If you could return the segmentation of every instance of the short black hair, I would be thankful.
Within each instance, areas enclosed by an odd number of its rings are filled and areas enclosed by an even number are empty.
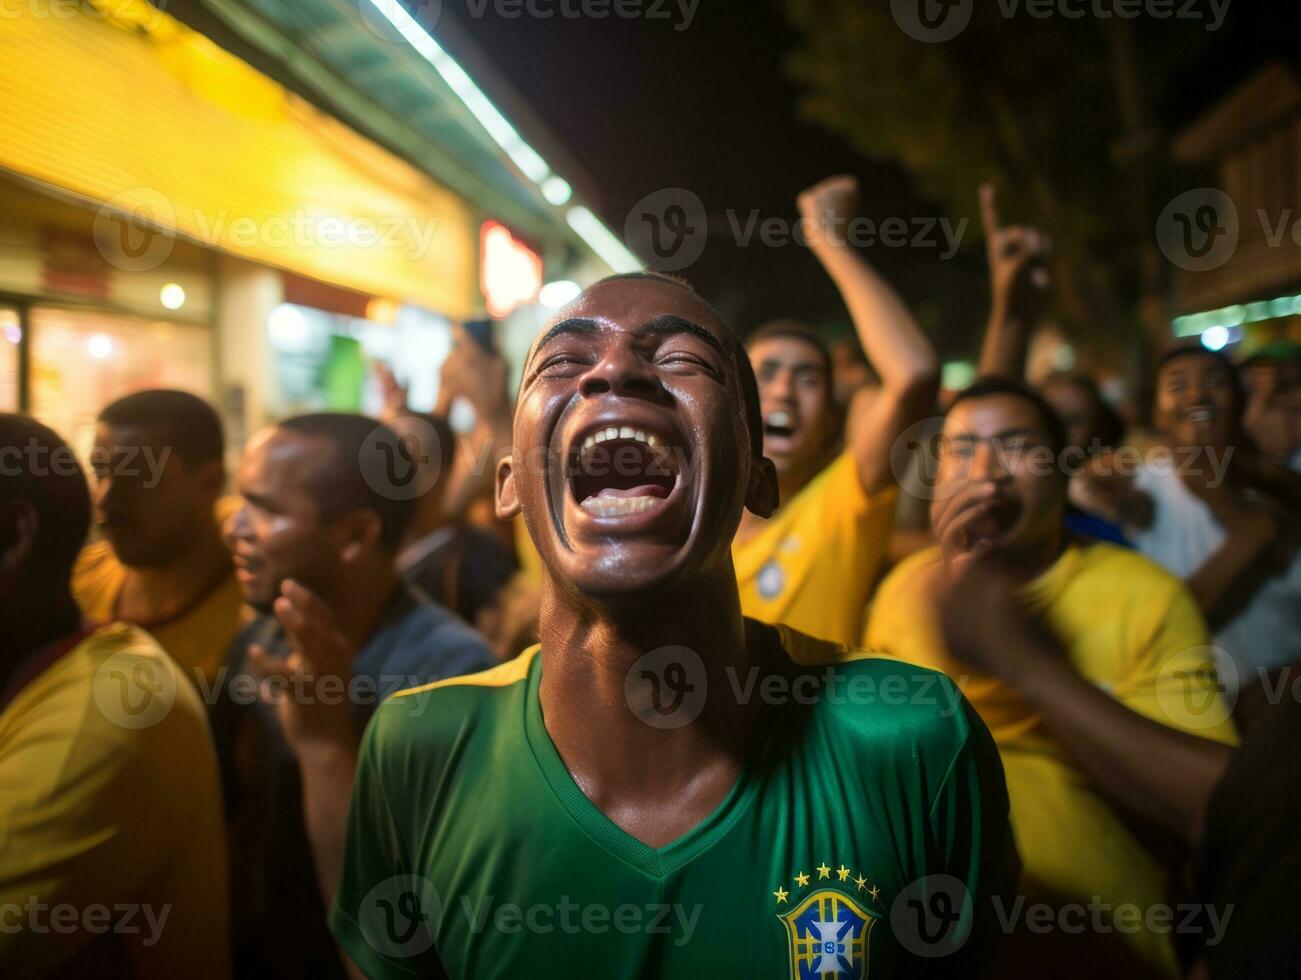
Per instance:
[[[371,510],[379,516],[381,523],[380,544],[389,551],[396,551],[415,510],[415,499],[403,493],[388,476],[386,468],[393,462],[385,459],[385,452],[397,452],[401,446],[399,436],[393,429],[369,417],[348,413],[324,412],[301,415],[280,421],[277,427],[307,436],[320,438],[330,443],[334,450],[327,458],[319,459],[306,488],[318,505],[324,518],[330,520],[356,510]]]
[[[1061,458],[1067,444],[1066,430],[1059,417],[1048,402],[1036,391],[1025,384],[997,376],[987,376],[979,379],[956,395],[944,413],[946,417],[961,403],[994,396],[1009,396],[1019,398],[1029,403],[1039,415],[1049,437],[1050,446],[1055,458]]]
[[[763,452],[763,427],[757,382],[744,345],[739,335],[727,319],[684,278],[660,271],[646,269],[636,272],[618,273],[607,276],[596,282],[589,289],[611,282],[626,281],[653,281],[673,286],[685,291],[702,304],[727,328],[726,340],[730,349],[742,395],[742,406],[750,438],[752,457],[761,457]]]
[[[0,502],[27,501],[37,513],[37,528],[32,557],[37,576],[48,582],[65,583],[88,534],[91,520],[91,501],[86,477],[71,448],[57,433],[30,417],[0,412]]]
[[[222,463],[224,455],[224,436],[221,421],[215,410],[204,399],[185,391],[166,389],[149,389],[127,395],[114,401],[102,409],[98,417],[101,423],[112,426],[125,425],[146,426],[161,433],[165,443],[176,456],[192,467],[214,461]]]

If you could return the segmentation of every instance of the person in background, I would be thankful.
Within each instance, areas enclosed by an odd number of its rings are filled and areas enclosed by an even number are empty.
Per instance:
[[[348,799],[361,732],[378,702],[397,689],[487,668],[494,660],[479,634],[400,580],[394,561],[415,504],[408,485],[421,476],[394,464],[404,451],[394,430],[359,415],[323,413],[290,418],[257,434],[245,448],[237,477],[244,505],[227,521],[226,534],[245,599],[260,614],[232,643],[213,721],[223,771],[232,843],[236,966],[239,974],[296,977],[340,976],[343,970],[323,917],[339,875]]]
[[[991,314],[982,343],[979,371],[980,377],[999,377],[1018,382],[1025,380],[1027,354],[1030,338],[1042,319],[1051,298],[1051,240],[1039,230],[1025,226],[1005,226],[1000,218],[995,187],[987,182],[979,187],[982,220],[985,231],[992,292]],[[1093,457],[1119,446],[1124,437],[1124,422],[1103,397],[1096,381],[1084,373],[1059,371],[1042,380],[1035,388],[1057,414],[1065,431],[1064,461],[1076,473]],[[1123,527],[1106,516],[1106,508],[1093,502],[1077,483],[1072,484],[1065,517],[1067,529],[1078,535],[1128,547]]]
[[[1006,795],[989,735],[949,681],[930,671],[873,659],[844,663],[841,646],[744,619],[729,549],[743,506],[768,515],[776,502],[777,475],[762,453],[758,396],[741,342],[714,310],[681,281],[647,273],[613,276],[589,288],[550,323],[529,354],[515,417],[513,450],[497,467],[497,508],[504,521],[522,513],[543,561],[542,645],[487,673],[400,692],[381,706],[366,732],[354,790],[344,870],[330,922],[355,965],[369,977],[456,976],[788,977],[797,975],[983,977],[997,935],[994,908],[1007,871]],[[890,907],[931,898],[923,878],[944,874],[972,897],[927,942],[958,938],[944,957],[926,958],[914,932],[890,919]],[[577,910],[669,908],[694,917],[651,928],[577,928]],[[563,916],[575,926],[523,928],[494,912],[479,921],[465,913],[470,903],[538,911],[545,924]],[[934,700],[866,701],[832,694],[840,685],[934,690]],[[726,678],[733,670],[763,690],[788,680],[804,697],[775,699],[735,695]]]
[[[477,343],[459,324],[453,328],[453,348],[441,367],[438,403],[433,413],[419,413],[407,408],[407,392],[386,365],[376,368],[386,404],[380,418],[402,438],[412,440],[418,454],[436,463],[423,468],[421,477],[426,484],[416,499],[415,511],[398,554],[398,568],[404,579],[476,628],[500,652],[513,581],[520,567],[506,535],[496,528],[483,528],[466,519],[471,502],[491,492],[491,477],[495,464],[494,447],[508,446],[510,402],[506,387],[506,364],[500,356]],[[455,434],[447,420],[454,398],[464,397],[475,410],[475,427],[462,437]]]
[[[1073,537],[1065,524],[1067,474],[1057,465],[1066,437],[1056,413],[1036,392],[1015,382],[985,378],[958,395],[948,410],[942,430],[932,518],[940,544],[895,567],[878,590],[863,647],[945,672],[959,683],[992,732],[1004,762],[1026,902],[1087,906],[1095,895],[1113,910],[1129,901],[1146,910],[1164,901],[1170,883],[1152,842],[1198,843],[1208,796],[1225,768],[1235,734],[1206,652],[1207,632],[1192,597],[1177,579],[1133,551]],[[1109,933],[1019,930],[1005,945],[999,977],[1174,976],[1178,968],[1168,936],[1144,930],[1129,935],[1109,925]]]
[[[733,554],[745,614],[768,623],[780,622],[814,636],[853,646],[861,635],[862,614],[888,552],[896,495],[891,453],[899,437],[931,409],[938,381],[937,355],[900,299],[845,240],[845,229],[856,213],[857,186],[853,177],[829,178],[799,195],[799,211],[811,249],[840,291],[879,385],[858,390],[843,419],[832,397],[832,359],[825,344],[813,329],[795,321],[776,321],[760,328],[745,343],[759,385],[765,455],[777,468],[782,505],[769,519],[745,512],[734,543]]]
[[[1153,420],[1158,436],[1134,466],[1117,456],[1103,455],[1093,460],[1082,478],[1090,496],[1107,507],[1139,551],[1184,580],[1214,633],[1221,681],[1234,701],[1239,727],[1248,730],[1278,701],[1269,693],[1289,684],[1301,659],[1301,552],[1298,522],[1301,506],[1297,473],[1260,454],[1244,436],[1241,425],[1245,396],[1235,366],[1224,356],[1197,345],[1171,349],[1157,365]]]
[[[150,632],[192,682],[213,683],[231,641],[247,619],[231,559],[223,543],[220,524],[225,476],[223,427],[214,409],[199,397],[179,390],[146,390],[120,398],[99,412],[93,454],[95,521],[104,539],[85,546],[74,569],[72,591],[87,617],[94,622],[125,621]]]
[[[1243,418],[1243,428],[1262,454],[1296,471],[1301,471],[1301,347],[1293,343],[1279,342],[1259,350],[1242,364],[1242,373],[1247,395],[1247,403]]]
[[[46,978],[133,977],[151,980],[225,978],[230,968],[225,841],[216,761],[199,695],[148,634],[124,622],[88,626],[70,592],[71,569],[89,529],[91,508],[87,483],[72,451],[53,431],[29,418],[0,413],[0,650],[0,910],[0,976]]]

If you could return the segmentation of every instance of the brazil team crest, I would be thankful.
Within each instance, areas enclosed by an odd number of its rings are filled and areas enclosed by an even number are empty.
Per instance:
[[[843,892],[831,889],[821,889],[811,893],[788,912],[779,916],[787,931],[790,955],[792,980],[823,980],[828,977],[856,980],[866,976],[867,970],[869,933],[876,919]]]

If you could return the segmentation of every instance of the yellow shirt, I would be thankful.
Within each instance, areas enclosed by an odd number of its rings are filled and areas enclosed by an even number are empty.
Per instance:
[[[209,686],[217,681],[217,671],[225,661],[229,647],[238,631],[254,618],[252,610],[244,605],[243,595],[233,570],[219,585],[186,610],[166,621],[136,624],[150,633],[181,667],[192,682],[199,682],[195,672],[201,673]],[[73,572],[72,591],[86,618],[92,622],[105,623],[121,619],[115,610],[128,571],[117,559],[107,540],[86,545],[79,556]],[[239,507],[240,497],[224,497],[217,503],[219,520]]]
[[[118,622],[96,630],[30,680],[0,713],[0,917],[0,973],[16,976],[129,976],[143,978],[222,978],[230,973],[226,851],[216,759],[200,698],[154,641],[136,628]],[[124,915],[116,932],[107,925]]]
[[[781,623],[812,636],[856,648],[861,635],[863,611],[886,556],[893,523],[897,488],[891,488],[869,496],[861,485],[853,456],[845,451],[786,503],[757,533],[744,542],[734,542],[732,550],[744,615],[772,624]]]
[[[944,567],[937,547],[904,560],[883,582],[873,603],[863,645],[872,650],[946,672],[956,681],[995,737],[1003,756],[1014,828],[1031,902],[1041,895],[1085,905],[1085,922],[1093,921],[1087,906],[1094,895],[1113,907],[1131,901],[1143,912],[1170,899],[1161,863],[1047,731],[1038,717],[1010,686],[976,672],[950,657],[940,636],[933,602]],[[1190,595],[1178,580],[1136,553],[1104,543],[1069,547],[1054,565],[1025,589],[1024,597],[1066,643],[1071,662],[1079,674],[1134,711],[1160,723],[1232,745],[1236,738],[1227,707],[1215,692],[1205,624]],[[1127,940],[1149,966],[1169,976],[1178,973],[1169,935],[1147,930],[1123,934],[1118,927],[1110,938]],[[1089,964],[1091,927],[1080,936],[1079,955]]]

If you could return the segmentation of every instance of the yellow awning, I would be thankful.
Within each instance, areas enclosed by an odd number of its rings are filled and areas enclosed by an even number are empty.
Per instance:
[[[0,1],[0,166],[105,204],[139,221],[156,222],[217,249],[368,293],[418,302],[454,317],[471,316],[481,305],[477,290],[477,227],[470,205],[421,172],[314,107],[168,15],[139,0],[96,0],[92,8],[79,10],[64,0]],[[125,248],[135,244],[133,225],[123,223]]]

